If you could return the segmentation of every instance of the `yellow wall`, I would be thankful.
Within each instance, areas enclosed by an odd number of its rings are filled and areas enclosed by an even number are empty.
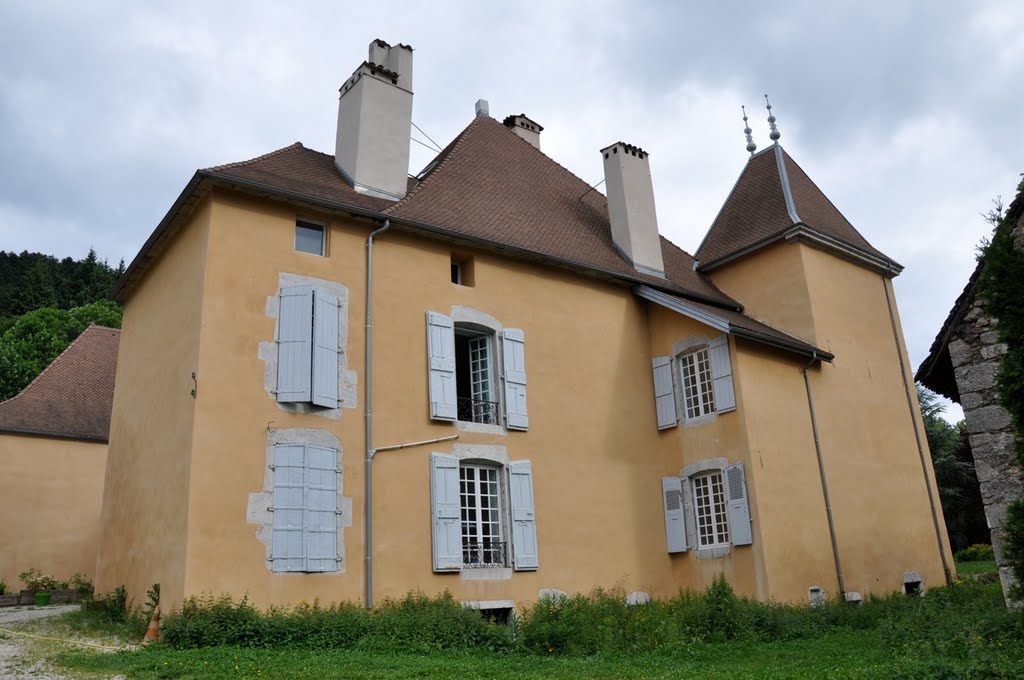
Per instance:
[[[0,576],[7,584],[10,592],[25,586],[18,580],[18,573],[34,568],[61,579],[67,579],[77,572],[94,578],[107,447],[106,443],[0,433],[0,466],[3,470],[3,491],[0,495]]]
[[[187,510],[195,401],[192,396],[192,372],[197,370],[207,242],[210,213],[208,202],[200,208],[187,228],[177,235],[125,304],[112,415],[97,569],[97,592],[105,592],[124,584],[135,601],[144,603],[147,589],[159,581],[164,601],[181,602],[184,592]]]

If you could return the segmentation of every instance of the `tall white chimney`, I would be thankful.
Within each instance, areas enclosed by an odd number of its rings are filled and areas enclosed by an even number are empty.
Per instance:
[[[405,196],[408,179],[412,106],[412,72],[413,48],[402,44],[392,46],[379,39],[370,43],[368,60],[362,63],[340,89],[335,158],[336,165],[357,190],[370,195],[397,200]]]
[[[648,154],[637,147],[620,141],[600,151],[603,157],[609,215],[613,240],[618,249],[630,260],[639,272],[660,276],[664,276],[664,269]]]

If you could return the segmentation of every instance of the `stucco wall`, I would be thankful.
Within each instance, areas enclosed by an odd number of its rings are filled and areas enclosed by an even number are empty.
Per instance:
[[[207,202],[194,216],[190,225],[176,236],[125,304],[112,414],[97,570],[97,592],[105,592],[124,584],[136,602],[144,602],[148,588],[159,581],[163,602],[180,602],[184,593],[186,535],[194,410],[192,373],[198,369],[199,340],[210,210]],[[199,392],[204,388],[200,377]]]
[[[34,568],[63,580],[81,572],[91,579],[95,576],[96,559],[107,445],[103,443],[0,433],[0,467],[3,471],[3,491],[0,495],[0,575],[12,592],[24,586],[18,579],[18,573]]]

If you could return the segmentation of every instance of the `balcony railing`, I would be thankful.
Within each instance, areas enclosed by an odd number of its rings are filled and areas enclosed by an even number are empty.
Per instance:
[[[463,568],[503,567],[507,566],[506,557],[506,542],[491,541],[477,542],[469,542],[463,541]]]
[[[471,398],[457,397],[458,420],[466,422],[470,422],[486,424],[498,424],[498,402],[494,401],[485,401]]]

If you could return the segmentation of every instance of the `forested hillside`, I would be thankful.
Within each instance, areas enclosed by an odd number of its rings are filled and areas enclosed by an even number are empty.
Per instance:
[[[86,328],[93,323],[120,328],[121,307],[106,298],[124,269],[123,260],[115,270],[91,250],[81,261],[68,258],[61,260],[49,255],[25,252],[18,254],[0,251],[0,401],[14,396],[30,382]]]

